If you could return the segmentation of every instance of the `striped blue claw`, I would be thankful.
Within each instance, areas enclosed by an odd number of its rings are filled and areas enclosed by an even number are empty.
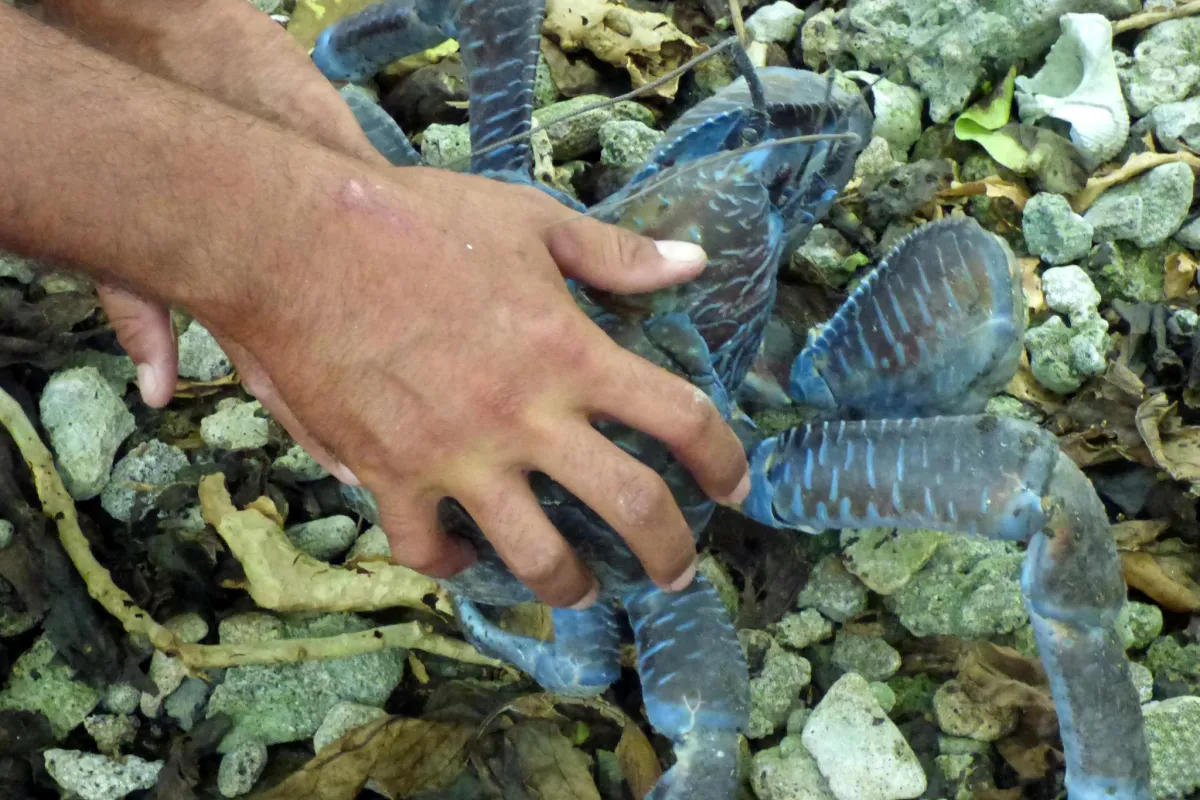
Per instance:
[[[456,596],[454,602],[457,619],[466,638],[483,653],[511,664],[529,674],[547,691],[570,696],[594,696],[603,693],[620,675],[620,634],[613,606],[600,602],[585,610],[554,609],[552,615],[555,638],[553,642],[513,634],[503,630],[485,616],[473,602]]]
[[[365,81],[396,60],[433,47],[457,35],[454,16],[459,4],[450,0],[388,0],[370,6],[355,14],[346,17],[322,31],[316,42],[311,56],[314,63],[329,80],[359,83]]]
[[[791,372],[789,393],[794,401],[823,410],[863,418],[926,416],[977,413],[1013,377],[1019,360],[1025,320],[1020,273],[1015,258],[1004,242],[968,218],[952,218],[928,224],[906,237],[860,285],[823,329],[818,338],[797,357]]]
[[[340,89],[340,93],[350,108],[363,131],[373,146],[394,166],[415,166],[421,163],[420,155],[416,152],[407,136],[396,122],[383,108],[378,105],[366,90],[353,84],[347,84]]]
[[[1067,784],[1072,800],[1099,798],[1148,798],[1149,767],[1138,700],[1116,632],[1116,620],[1125,599],[1125,587],[1105,511],[1089,481],[1059,449],[1055,436],[1035,425],[1016,420],[981,415],[919,419],[827,422],[798,428],[761,442],[751,454],[752,490],[742,510],[752,518],[775,527],[827,529],[876,527],[933,528],[1029,543],[1021,585],[1058,712],[1067,768]]]
[[[737,796],[739,735],[749,721],[749,676],[743,652],[723,605],[710,583],[698,576],[691,586],[679,593],[668,594],[647,583],[628,592],[624,599],[638,650],[638,665],[647,715],[654,729],[674,742],[676,762],[660,779],[647,800],[729,800]]]

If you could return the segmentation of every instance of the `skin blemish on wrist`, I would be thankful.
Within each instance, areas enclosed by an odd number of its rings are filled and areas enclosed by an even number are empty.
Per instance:
[[[379,223],[404,233],[412,233],[411,219],[401,213],[399,199],[394,189],[384,184],[371,183],[359,178],[349,178],[334,192],[334,201],[338,210],[355,214],[364,214]]]

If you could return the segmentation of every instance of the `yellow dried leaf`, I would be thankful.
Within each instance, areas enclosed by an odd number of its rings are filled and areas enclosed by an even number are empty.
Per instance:
[[[667,16],[658,13],[631,9],[613,0],[548,0],[543,31],[567,54],[586,49],[601,60],[628,72],[635,88],[649,83],[680,66],[706,48],[679,30]],[[674,98],[680,81],[676,78],[653,90],[652,94],[668,99]]]
[[[1143,592],[1166,610],[1183,613],[1200,613],[1200,587],[1188,572],[1185,562],[1173,556],[1162,556],[1145,552],[1120,552],[1122,570],[1126,583],[1131,587]]]
[[[938,197],[946,199],[982,195],[993,198],[1004,198],[1010,200],[1018,210],[1022,210],[1029,199],[1028,194],[1020,187],[997,176],[989,176],[980,180],[963,183],[954,182],[950,188],[938,192]]]
[[[1164,290],[1167,300],[1179,299],[1187,295],[1196,293],[1196,286],[1195,281],[1197,265],[1195,260],[1185,252],[1175,252],[1166,257],[1164,265]]]
[[[198,489],[204,519],[214,527],[243,567],[252,597],[259,606],[278,611],[318,610],[329,611],[366,611],[401,606],[429,610],[426,597],[435,597],[436,609],[449,616],[452,612],[448,596],[435,581],[406,568],[379,562],[363,563],[351,568],[336,566],[313,558],[296,549],[284,533],[273,505],[264,497],[240,512],[233,506],[221,472],[202,478]]]
[[[1041,278],[1038,269],[1042,261],[1036,257],[1026,257],[1018,259],[1019,266],[1021,271],[1023,292],[1027,308],[1034,313],[1045,311],[1046,307]]]
[[[622,773],[634,798],[641,800],[649,794],[662,775],[662,769],[657,756],[649,740],[638,726],[631,721],[624,726],[615,751]]]
[[[1048,414],[1058,410],[1062,407],[1063,401],[1061,397],[1047,390],[1039,384],[1033,376],[1026,352],[1022,349],[1017,371],[1009,384],[1004,388],[1004,392],[1018,399],[1032,404],[1044,413]]]
[[[326,747],[300,770],[269,791],[256,796],[255,800],[295,800],[300,797],[318,800],[354,800],[368,780],[373,780],[393,797],[407,797],[417,793],[445,788],[457,778],[466,765],[466,747],[474,732],[471,725],[397,717],[388,717],[357,728]]]
[[[1200,156],[1188,152],[1162,153],[1147,152],[1133,155],[1120,167],[1106,174],[1091,177],[1082,191],[1071,198],[1071,205],[1075,212],[1081,214],[1089,208],[1104,191],[1113,186],[1125,182],[1150,169],[1163,164],[1181,161],[1188,164],[1194,170],[1200,170]]]
[[[1129,551],[1136,550],[1154,541],[1169,528],[1171,523],[1166,520],[1130,520],[1113,524],[1111,530],[1118,549]]]

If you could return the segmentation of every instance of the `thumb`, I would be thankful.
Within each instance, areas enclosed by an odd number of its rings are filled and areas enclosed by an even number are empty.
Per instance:
[[[139,388],[144,402],[151,407],[164,407],[174,396],[177,372],[177,347],[168,308],[152,303],[124,290],[100,285],[98,289],[99,299],[113,327],[119,341],[137,366]]]
[[[621,293],[642,293],[680,283],[696,277],[704,268],[707,258],[703,249],[697,245],[680,241],[656,241],[621,228],[584,217],[577,217],[567,222],[552,226],[545,237],[546,244],[564,276],[574,278],[598,289]]]

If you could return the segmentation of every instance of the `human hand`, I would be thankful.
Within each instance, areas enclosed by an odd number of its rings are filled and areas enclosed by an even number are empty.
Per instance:
[[[203,0],[165,5],[159,0],[43,0],[43,10],[46,20],[88,43],[142,69],[201,92],[225,104],[292,129],[328,147],[373,163],[385,163],[364,135],[345,102],[290,34],[246,0]],[[146,405],[164,407],[173,397],[177,379],[177,344],[167,308],[122,288],[100,284],[97,294],[119,341],[137,365],[139,390]]]
[[[617,346],[575,306],[562,275],[616,292],[640,292],[689,279],[703,268],[703,254],[692,245],[663,246],[668,261],[649,239],[577,215],[534,189],[430,169],[410,168],[357,179],[337,188],[335,208],[291,223],[298,239],[281,257],[287,263],[269,286],[252,284],[269,269],[248,270],[246,297],[271,298],[251,311],[201,319],[222,343],[256,396],[306,447],[344,463],[376,496],[395,561],[436,577],[449,576],[472,563],[472,548],[440,531],[436,510],[442,497],[454,497],[474,517],[514,574],[552,606],[586,605],[595,597],[592,577],[539,507],[527,481],[529,471],[545,472],[585,502],[621,533],[659,586],[678,589],[690,582],[695,552],[691,533],[662,478],[596,432],[591,419],[615,419],[666,442],[712,497],[738,503],[748,491],[747,467],[740,444],[702,391]]]

